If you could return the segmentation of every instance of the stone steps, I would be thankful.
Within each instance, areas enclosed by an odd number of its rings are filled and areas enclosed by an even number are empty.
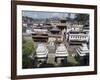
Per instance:
[[[48,56],[47,63],[52,64],[56,63],[55,62],[55,54],[53,53],[49,53]]]

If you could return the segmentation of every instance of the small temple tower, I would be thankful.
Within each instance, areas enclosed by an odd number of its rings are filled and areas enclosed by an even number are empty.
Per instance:
[[[38,46],[36,50],[36,54],[35,57],[37,60],[37,62],[41,62],[39,63],[46,61],[47,59],[48,54],[48,50],[45,44],[38,44]]]
[[[68,52],[64,44],[60,44],[57,48],[56,51],[55,56],[55,58],[56,56],[55,61],[60,64],[65,58],[67,62],[67,60]]]
[[[82,46],[77,49],[76,50],[77,54],[76,59],[79,61],[80,65],[89,65],[89,50],[87,46],[87,44],[82,44]]]

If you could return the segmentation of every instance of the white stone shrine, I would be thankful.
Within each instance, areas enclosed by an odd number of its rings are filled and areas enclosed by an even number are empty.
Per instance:
[[[87,46],[87,44],[82,44],[82,46],[81,46],[77,49],[76,50],[79,56],[85,56],[89,54],[89,50]]]
[[[61,45],[57,47],[55,55],[56,59],[57,62],[60,63],[62,62],[60,61],[64,59],[67,58],[68,54],[68,53],[67,49],[64,44],[59,44]]]
[[[38,59],[45,60],[47,58],[48,54],[48,50],[45,44],[38,44],[38,46],[36,50],[36,58]]]

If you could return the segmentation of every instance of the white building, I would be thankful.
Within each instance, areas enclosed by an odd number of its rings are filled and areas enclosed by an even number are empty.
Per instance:
[[[68,54],[68,53],[67,49],[64,44],[59,44],[61,45],[57,47],[55,55],[56,59],[57,62],[60,63],[62,62],[60,61],[64,59],[67,58]]]
[[[32,32],[32,30],[30,29],[26,29],[26,33],[29,34],[33,33]]]
[[[73,24],[69,23],[69,25],[67,22],[67,33],[71,31],[82,31],[83,27],[83,25],[79,24]]]
[[[33,29],[33,32],[40,33],[47,33],[49,31],[46,29]]]
[[[48,41],[48,30],[46,29],[33,29],[32,36],[33,40],[35,41],[39,41],[39,42],[43,41],[44,42]]]
[[[78,32],[74,31],[76,32],[69,32],[68,35],[68,39],[69,43],[81,43],[79,42],[83,43],[84,42],[88,42],[89,40],[89,34],[88,34],[84,32]]]
[[[38,44],[38,46],[36,50],[36,55],[35,56],[38,60],[39,61],[45,61],[48,55],[48,50],[45,44]]]
[[[22,25],[23,27],[27,27],[27,23],[23,23]]]
[[[84,31],[88,33],[89,33],[90,27],[89,29],[89,25],[84,25],[83,30]]]
[[[81,46],[77,49],[76,50],[79,56],[85,56],[89,54],[89,50],[87,46],[87,44],[82,44],[82,46]]]
[[[72,31],[81,31],[83,29],[83,25],[79,24],[73,24],[72,27]]]

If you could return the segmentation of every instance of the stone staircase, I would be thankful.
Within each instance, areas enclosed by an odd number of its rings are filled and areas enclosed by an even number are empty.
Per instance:
[[[51,64],[55,64],[55,53],[49,53],[48,56],[47,63]]]

